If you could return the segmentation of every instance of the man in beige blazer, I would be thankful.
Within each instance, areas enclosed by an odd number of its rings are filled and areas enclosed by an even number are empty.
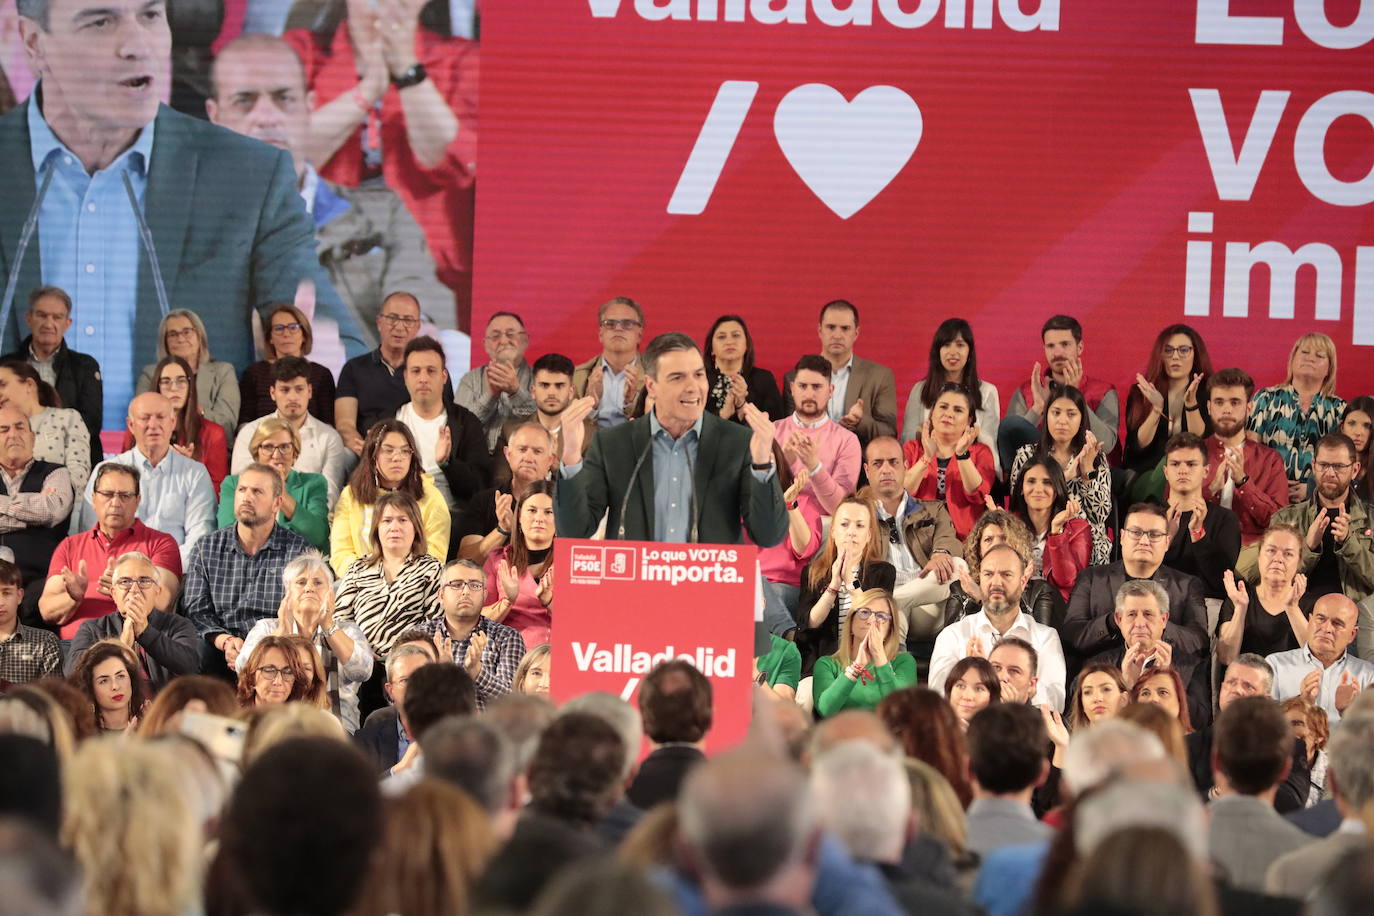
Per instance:
[[[831,363],[833,392],[828,409],[830,418],[856,434],[863,448],[874,438],[897,435],[897,405],[893,372],[889,368],[854,355],[854,345],[859,335],[859,315],[857,307],[845,300],[836,299],[823,306],[819,317],[818,332],[822,355]],[[792,374],[788,373],[784,383],[785,411],[790,413],[796,410],[790,395]]]

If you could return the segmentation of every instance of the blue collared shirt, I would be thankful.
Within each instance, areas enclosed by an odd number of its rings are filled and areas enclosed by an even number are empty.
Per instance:
[[[638,358],[619,372],[614,371],[603,357],[601,361],[602,377],[602,393],[597,415],[598,427],[605,428],[616,426],[627,421],[624,406],[625,387],[628,368],[636,362]]]
[[[653,412],[649,414],[654,482],[654,540],[660,542],[688,542],[691,532],[693,487],[693,471],[698,455],[699,440],[704,420],[704,415],[685,433],[675,440],[660,424]]]
[[[43,283],[64,289],[73,297],[72,326],[66,335],[68,345],[97,359],[104,384],[104,429],[122,428],[125,411],[135,392],[134,335],[140,265],[144,257],[137,224],[121,175],[127,173],[141,208],[144,201],[155,126],[151,121],[139,134],[133,145],[106,168],[88,176],[79,158],[56,137],[40,113],[40,83],[28,108],[28,124],[36,192],[46,165],[55,171],[39,210],[38,226]]]

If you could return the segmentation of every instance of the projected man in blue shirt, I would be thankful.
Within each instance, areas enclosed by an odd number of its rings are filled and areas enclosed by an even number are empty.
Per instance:
[[[19,292],[47,283],[69,290],[75,302],[68,342],[99,360],[105,383],[105,428],[118,428],[133,394],[137,367],[156,361],[157,325],[168,307],[187,307],[199,313],[218,354],[242,368],[254,357],[250,311],[297,299],[298,287],[312,288],[320,310],[338,318],[348,352],[366,351],[353,322],[347,320],[316,259],[313,226],[301,203],[289,154],[173,111],[159,102],[169,73],[171,39],[163,0],[18,0],[21,38],[39,82],[29,99],[0,122],[0,266]],[[17,310],[11,309],[2,330],[11,348],[22,336]],[[25,252],[17,249],[29,219],[37,227]]]

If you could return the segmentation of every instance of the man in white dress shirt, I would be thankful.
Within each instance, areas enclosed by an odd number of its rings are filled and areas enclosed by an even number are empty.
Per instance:
[[[147,392],[134,398],[130,404],[127,417],[128,428],[134,437],[135,445],[128,451],[110,458],[109,462],[133,466],[139,470],[142,495],[138,504],[137,518],[149,527],[169,534],[178,544],[185,565],[197,540],[215,529],[216,497],[205,465],[188,457],[171,444],[176,414],[169,400],[156,392]],[[72,515],[71,532],[77,534],[92,529],[97,522],[92,496],[97,475],[93,474],[86,487],[81,505]]]
[[[280,357],[273,366],[273,382],[268,391],[278,409],[272,415],[291,424],[300,436],[301,450],[295,461],[294,470],[304,473],[317,473],[325,477],[328,493],[328,505],[332,508],[357,458],[344,444],[338,432],[310,414],[308,409],[313,393],[308,362],[301,357]],[[253,436],[264,416],[241,427],[236,437],[231,462],[231,472],[237,475],[256,460],[249,448]]]
[[[966,616],[942,630],[937,638],[931,660],[929,678],[929,686],[942,694],[949,672],[960,659],[970,656],[987,657],[996,642],[1007,636],[1016,636],[1033,646],[1038,656],[1038,683],[1034,699],[1035,705],[1049,704],[1056,709],[1063,709],[1066,674],[1062,646],[1057,632],[1051,627],[1041,624],[1021,610],[1021,596],[1029,577],[1028,570],[1017,552],[1007,544],[993,546],[983,557],[979,572],[979,588],[984,597],[981,611]]]
[[[1314,605],[1309,619],[1307,646],[1271,655],[1266,659],[1274,669],[1273,697],[1282,701],[1297,695],[1324,709],[1331,724],[1335,724],[1359,692],[1374,682],[1374,665],[1357,657],[1348,651],[1358,632],[1358,608],[1347,596],[1337,593],[1323,596]]]

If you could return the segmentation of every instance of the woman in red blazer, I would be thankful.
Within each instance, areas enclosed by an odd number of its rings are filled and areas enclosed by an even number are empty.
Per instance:
[[[941,387],[934,406],[929,412],[918,439],[907,442],[903,449],[907,468],[903,486],[913,498],[945,502],[960,540],[965,539],[977,518],[986,510],[985,499],[990,493],[995,474],[993,454],[987,445],[978,441],[979,427],[975,424],[969,392],[960,383],[948,382]]]
[[[1057,588],[1066,602],[1080,572],[1091,562],[1093,539],[1091,527],[1085,519],[1078,501],[1070,497],[1061,467],[1053,457],[1042,452],[1027,461],[1014,482],[1009,504],[1009,510],[1027,523],[1035,537],[1033,544],[1033,578],[1042,578]]]

